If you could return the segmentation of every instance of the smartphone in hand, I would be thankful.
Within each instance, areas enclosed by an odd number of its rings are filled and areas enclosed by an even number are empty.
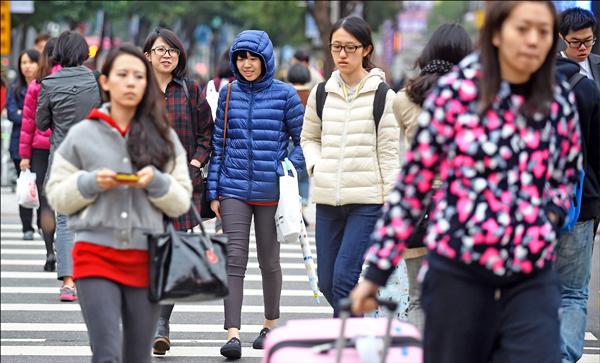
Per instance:
[[[138,182],[139,178],[139,176],[135,174],[123,173],[118,173],[113,177],[116,181],[121,182],[130,183],[134,183]]]

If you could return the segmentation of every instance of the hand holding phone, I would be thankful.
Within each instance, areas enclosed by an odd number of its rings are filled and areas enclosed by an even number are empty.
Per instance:
[[[122,183],[137,183],[139,180],[139,176],[135,174],[123,173],[118,173],[113,176],[113,177],[115,181]]]

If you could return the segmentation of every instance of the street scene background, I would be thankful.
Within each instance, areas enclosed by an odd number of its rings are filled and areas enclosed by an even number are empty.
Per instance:
[[[373,62],[386,72],[388,83],[395,89],[416,73],[413,63],[430,34],[438,25],[448,22],[460,22],[475,40],[482,24],[484,1],[110,1],[2,1],[2,54],[0,60],[3,78],[9,85],[15,77],[15,64],[20,52],[31,47],[37,33],[44,32],[54,37],[66,30],[76,30],[83,34],[90,48],[90,58],[85,65],[99,70],[109,50],[124,42],[142,45],[147,35],[158,26],[169,27],[182,37],[188,54],[188,73],[202,85],[214,75],[220,56],[229,46],[235,34],[244,29],[260,29],[268,32],[275,47],[277,78],[284,79],[292,57],[297,48],[307,50],[311,56],[310,63],[327,78],[334,68],[328,53],[328,33],[337,19],[351,15],[363,16],[373,27],[376,53]],[[91,354],[84,322],[77,303],[68,304],[57,302],[58,284],[55,273],[42,272],[45,253],[43,242],[37,233],[34,241],[22,241],[14,188],[16,173],[8,151],[11,125],[3,113],[1,137],[1,274],[1,362],[87,362]],[[177,304],[171,323],[173,347],[166,357],[153,357],[153,362],[223,362],[218,350],[224,338],[222,301],[214,301],[201,304]],[[283,270],[282,323],[289,319],[329,318],[333,311],[324,298],[315,303],[307,281],[300,246],[284,245],[281,252]],[[263,317],[262,293],[253,234],[244,294],[242,342],[250,342],[260,330]],[[597,237],[595,244],[584,356],[579,362],[600,363],[600,241]],[[575,5],[595,10],[597,15],[600,1],[555,1],[558,11]],[[263,354],[245,344],[241,362],[260,362]],[[309,223],[309,236],[314,246],[314,203],[305,211]],[[214,230],[213,222],[208,222],[208,229]],[[599,53],[597,44],[592,52]]]

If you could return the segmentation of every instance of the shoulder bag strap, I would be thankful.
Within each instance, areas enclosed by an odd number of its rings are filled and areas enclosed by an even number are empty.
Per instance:
[[[227,132],[228,118],[228,112],[229,104],[231,89],[231,82],[229,82],[227,86],[226,100],[224,113],[224,117],[223,138],[223,148],[221,157],[221,161],[223,161],[225,153],[226,139]]]

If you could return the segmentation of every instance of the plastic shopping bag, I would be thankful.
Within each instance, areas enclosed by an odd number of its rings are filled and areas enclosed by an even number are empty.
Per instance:
[[[282,163],[284,172],[284,175],[279,178],[279,188],[280,194],[278,206],[275,215],[275,219],[277,235],[277,240],[281,243],[295,243],[299,241],[301,230],[302,219],[300,198],[299,194],[297,173],[290,161],[286,158]]]
[[[16,191],[17,201],[19,205],[25,208],[35,209],[39,208],[39,199],[37,187],[36,182],[36,173],[32,173],[29,169],[27,169],[23,171],[22,170],[17,181]]]

